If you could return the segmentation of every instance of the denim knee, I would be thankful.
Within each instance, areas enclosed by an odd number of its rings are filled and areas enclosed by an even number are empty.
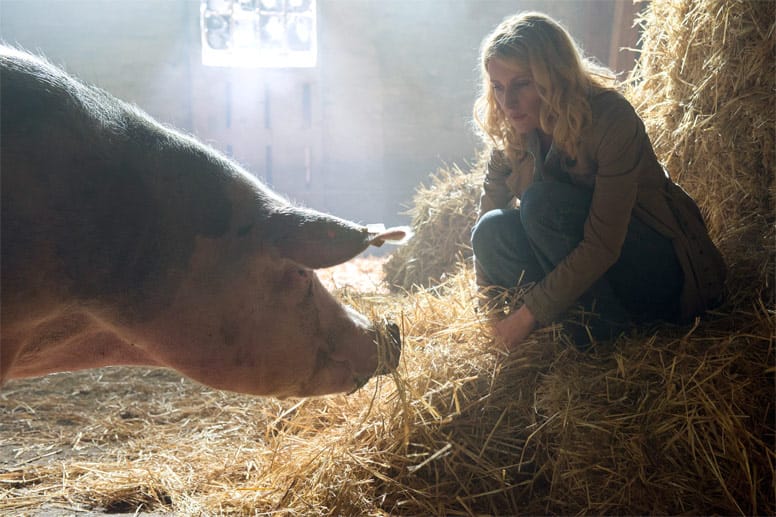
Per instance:
[[[476,256],[493,247],[494,243],[502,241],[501,235],[507,226],[504,221],[508,218],[507,213],[503,210],[491,210],[483,215],[472,229],[471,242],[473,251]]]
[[[530,186],[523,194],[520,201],[520,215],[523,226],[529,235],[535,234],[536,227],[536,223],[542,222],[552,218],[554,212],[558,207],[553,206],[552,192],[557,184],[548,182],[538,182]]]
[[[513,286],[519,277],[519,270],[523,268],[520,248],[521,230],[518,210],[512,209],[501,209],[491,211],[483,215],[472,231],[472,247],[477,265],[482,276],[481,280],[487,280],[488,284],[503,286]]]
[[[522,225],[531,239],[542,239],[548,232],[581,238],[583,225],[588,216],[592,197],[592,191],[572,184],[556,181],[537,182],[527,189],[521,199],[520,213]]]

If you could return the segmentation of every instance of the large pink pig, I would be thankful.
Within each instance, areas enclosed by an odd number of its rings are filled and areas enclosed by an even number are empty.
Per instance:
[[[397,366],[400,344],[396,325],[377,323],[340,304],[322,285],[313,270],[341,263],[387,238],[348,221],[291,205],[234,163],[194,139],[160,125],[139,110],[77,80],[39,58],[12,48],[0,48],[0,182],[1,198],[0,383],[10,379],[110,365],[146,365],[172,368],[195,380],[215,388],[259,395],[309,396],[354,390],[375,374],[385,373]]]

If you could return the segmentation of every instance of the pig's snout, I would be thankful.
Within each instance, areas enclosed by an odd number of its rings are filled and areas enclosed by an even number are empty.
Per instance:
[[[388,374],[396,370],[398,366],[401,352],[401,340],[399,328],[395,323],[385,321],[370,332],[375,334],[374,343],[376,347],[376,351],[377,365],[374,371],[370,375],[354,377],[355,391],[365,385],[371,377]]]
[[[385,321],[382,326],[377,332],[377,348],[378,364],[376,369],[374,375],[383,375],[393,372],[398,366],[401,353],[401,338],[399,328],[395,323]]]

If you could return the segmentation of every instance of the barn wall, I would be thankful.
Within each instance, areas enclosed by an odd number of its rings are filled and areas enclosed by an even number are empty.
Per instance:
[[[310,69],[236,69],[205,67],[200,64],[199,0],[1,0],[0,5],[0,38],[41,53],[76,75],[140,106],[163,122],[193,134],[230,155],[281,193],[310,206],[363,222],[407,223],[399,213],[409,205],[414,189],[439,167],[473,160],[477,145],[469,126],[471,106],[476,90],[476,57],[481,38],[505,16],[522,9],[543,10],[564,22],[586,50],[605,64],[611,62],[611,30],[617,0],[562,1],[442,0],[318,0],[318,67]],[[309,118],[303,111],[305,94],[311,106]]]

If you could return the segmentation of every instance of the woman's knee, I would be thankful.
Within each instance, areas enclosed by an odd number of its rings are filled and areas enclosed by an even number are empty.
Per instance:
[[[543,219],[552,214],[553,207],[557,202],[557,198],[564,197],[561,190],[565,190],[566,184],[555,182],[544,181],[532,184],[523,194],[520,201],[521,219],[524,221],[528,220]]]
[[[472,229],[471,242],[474,253],[491,247],[498,243],[503,242],[507,233],[515,231],[515,222],[519,223],[519,215],[516,210],[492,210],[482,216]]]
[[[591,200],[591,193],[581,188],[571,184],[553,181],[536,182],[523,193],[520,205],[521,223],[530,237],[543,234],[549,229],[559,230],[563,233],[571,229],[576,230],[587,217]]]
[[[543,206],[545,201],[548,197],[554,188],[553,183],[547,182],[535,182],[525,191],[521,197],[520,203],[520,207],[523,211],[528,210],[529,212]]]

